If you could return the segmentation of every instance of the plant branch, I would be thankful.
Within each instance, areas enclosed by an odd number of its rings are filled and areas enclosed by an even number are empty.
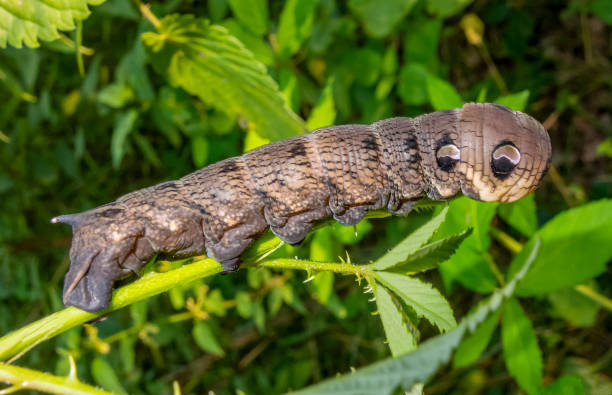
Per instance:
[[[8,394],[20,390],[36,390],[50,393],[66,395],[109,395],[114,394],[83,383],[76,379],[69,377],[61,377],[33,370],[1,363],[0,364],[0,382],[13,384],[13,386],[4,389],[0,389],[0,395]]]

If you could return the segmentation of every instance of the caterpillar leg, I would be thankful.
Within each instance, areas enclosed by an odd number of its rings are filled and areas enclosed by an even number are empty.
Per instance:
[[[321,208],[314,210],[301,213],[287,218],[285,222],[282,226],[270,226],[272,232],[285,242],[292,245],[298,244],[302,242],[312,227],[314,222],[320,219],[327,217],[329,214],[327,209],[321,206]]]
[[[354,207],[350,207],[345,210],[343,214],[334,214],[334,219],[343,225],[348,226],[353,226],[360,222],[366,215],[370,207],[371,206],[356,206]]]
[[[240,265],[239,258],[242,253],[253,241],[255,237],[263,232],[267,228],[267,223],[261,214],[253,213],[244,223],[228,230],[224,233],[220,240],[216,243],[207,240],[206,245],[207,255],[215,259],[221,263],[225,271],[229,272],[237,270]]]

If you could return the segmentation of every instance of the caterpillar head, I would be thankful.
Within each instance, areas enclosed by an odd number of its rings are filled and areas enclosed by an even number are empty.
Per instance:
[[[460,109],[451,110],[426,115],[425,121],[430,125],[428,129],[434,131],[428,142],[430,155],[430,175],[432,196],[446,198],[453,196],[460,190],[466,195],[473,199],[484,201],[512,202],[521,198],[537,188],[548,168],[551,157],[551,145],[549,135],[541,124],[531,116],[498,104],[486,103],[467,103]]]
[[[73,306],[89,312],[96,312],[106,309],[110,302],[113,283],[118,279],[138,270],[154,253],[152,246],[143,236],[144,230],[139,221],[125,214],[125,210],[114,203],[80,213],[60,216],[51,219],[52,223],[65,223],[71,225],[73,230],[73,237],[70,253],[71,266],[65,278],[63,293],[63,301],[66,306]]]

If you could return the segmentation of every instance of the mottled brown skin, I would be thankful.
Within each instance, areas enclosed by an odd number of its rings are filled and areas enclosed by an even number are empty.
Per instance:
[[[372,209],[386,208],[395,215],[408,214],[415,201],[425,196],[435,200],[451,198],[460,191],[473,199],[487,201],[514,201],[534,190],[547,169],[551,154],[549,136],[540,123],[527,115],[499,105],[469,103],[458,109],[437,112],[414,118],[400,117],[383,120],[370,125],[333,126],[258,148],[238,157],[230,158],[204,168],[179,179],[129,193],[106,205],[81,213],[57,217],[51,221],[69,223],[73,228],[73,241],[70,253],[71,265],[64,284],[64,303],[92,312],[101,311],[109,305],[113,281],[139,269],[156,253],[177,257],[205,253],[221,262],[226,271],[237,270],[240,255],[268,226],[281,239],[291,244],[302,242],[315,221],[331,216],[343,225],[355,225]],[[500,152],[512,152],[520,151],[520,159],[514,168],[506,158],[496,159]],[[439,148],[448,147],[440,152],[450,152],[447,157],[440,157]],[[505,149],[497,151],[497,147],[509,144]]]

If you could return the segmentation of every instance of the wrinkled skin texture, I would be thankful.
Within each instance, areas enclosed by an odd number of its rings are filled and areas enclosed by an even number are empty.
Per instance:
[[[547,170],[551,155],[550,138],[540,123],[527,115],[496,104],[468,103],[461,109],[441,111],[414,118],[399,117],[383,120],[370,125],[333,126],[258,148],[239,157],[230,158],[204,168],[179,179],[130,193],[109,204],[81,213],[56,217],[51,221],[69,223],[73,228],[73,240],[70,253],[71,265],[64,284],[64,303],[93,313],[108,308],[114,281],[140,269],[150,258],[159,253],[173,258],[204,253],[221,262],[226,271],[237,270],[241,253],[268,227],[281,239],[291,244],[301,243],[315,221],[331,216],[343,225],[354,225],[364,218],[368,210],[386,208],[394,215],[403,215],[409,212],[414,202],[425,196],[437,200],[450,198],[460,192],[476,200],[509,202],[519,199],[535,189]]]

